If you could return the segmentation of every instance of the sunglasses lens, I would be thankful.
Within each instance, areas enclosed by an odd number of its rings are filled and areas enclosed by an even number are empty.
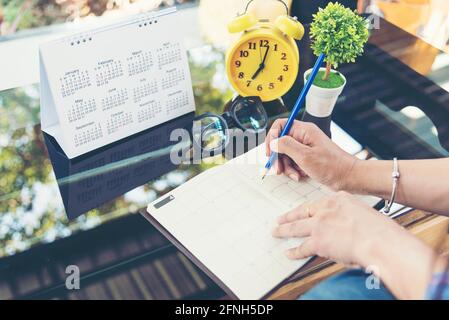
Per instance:
[[[265,129],[267,125],[267,117],[262,105],[259,101],[255,100],[252,98],[246,98],[236,104],[234,110],[236,119],[240,122],[244,129],[251,129],[256,131]]]
[[[223,124],[221,119],[217,117],[212,116],[208,116],[195,121],[193,131],[193,136],[196,142],[200,145],[202,150],[213,150],[222,147],[226,142],[226,136]]]

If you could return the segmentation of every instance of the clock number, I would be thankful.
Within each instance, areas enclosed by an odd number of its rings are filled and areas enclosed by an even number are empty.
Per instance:
[[[245,50],[246,51],[241,50],[240,53],[240,57],[248,57],[249,56],[249,52]]]
[[[281,82],[283,82],[283,76],[282,75],[278,77],[278,80]]]
[[[275,87],[274,83],[270,83],[269,85],[269,89],[273,90]]]
[[[289,70],[289,66],[288,65],[284,65],[283,71],[288,71]]]
[[[244,77],[244,73],[242,72],[240,72],[238,76],[239,79],[243,79]]]
[[[275,44],[274,47],[274,51],[278,51],[278,44]]]
[[[287,60],[287,54],[286,53],[282,53],[281,61],[282,60]]]
[[[263,89],[262,85],[258,85],[257,87],[257,91],[262,91]]]
[[[235,64],[237,68],[241,67],[241,61],[237,60],[236,62],[235,60]]]
[[[267,48],[269,47],[269,41],[267,40],[260,40],[260,47],[264,47]]]
[[[255,50],[256,48],[256,43],[252,42],[249,42],[248,46],[249,44],[249,50]]]
[[[251,87],[250,86],[252,82],[251,80],[247,80],[247,87]]]

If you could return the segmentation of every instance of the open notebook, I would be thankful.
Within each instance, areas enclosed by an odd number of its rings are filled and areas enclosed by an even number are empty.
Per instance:
[[[308,260],[291,261],[284,255],[284,251],[300,244],[304,240],[298,239],[283,240],[272,238],[271,233],[277,217],[304,202],[315,200],[333,191],[309,179],[299,183],[282,176],[268,175],[262,182],[261,173],[266,162],[265,149],[263,144],[249,152],[226,163],[208,170],[190,180],[163,197],[150,204],[147,209],[147,218],[195,263],[210,276],[233,298],[246,299],[259,299],[264,297],[271,291],[305,264]],[[368,197],[363,199],[373,206],[379,200]]]

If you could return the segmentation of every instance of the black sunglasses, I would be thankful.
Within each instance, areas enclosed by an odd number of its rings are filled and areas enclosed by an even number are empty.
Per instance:
[[[192,139],[193,143],[203,151],[211,154],[215,154],[219,151],[221,152],[226,146],[229,141],[229,128],[235,128],[256,133],[260,133],[266,130],[268,125],[268,116],[265,110],[261,99],[255,96],[245,97],[238,96],[232,102],[229,110],[221,115],[217,115],[212,113],[205,113],[195,118],[192,132],[193,136]]]

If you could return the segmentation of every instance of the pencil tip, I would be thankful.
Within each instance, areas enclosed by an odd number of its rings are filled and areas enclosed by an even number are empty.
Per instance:
[[[268,171],[269,170],[265,169],[263,174],[261,178],[263,181],[266,176],[268,172]]]

